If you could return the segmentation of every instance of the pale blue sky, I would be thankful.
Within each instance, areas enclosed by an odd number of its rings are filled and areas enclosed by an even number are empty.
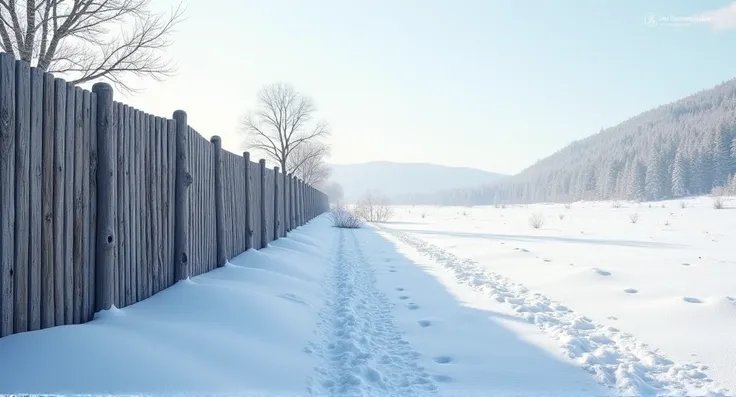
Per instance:
[[[733,8],[681,26],[671,26],[663,17],[689,17],[728,6],[730,1],[702,0],[621,1],[549,0],[532,1],[368,0],[187,0],[187,19],[178,27],[170,53],[179,65],[179,74],[163,83],[147,82],[143,93],[120,100],[160,116],[181,108],[188,112],[190,123],[205,136],[222,135],[225,147],[239,152],[238,133],[242,116],[254,103],[257,91],[265,84],[284,80],[315,99],[321,114],[332,126],[333,162],[346,163],[384,160],[466,166],[512,174],[568,144],[658,105],[736,77],[736,33]],[[167,9],[176,0],[152,0],[156,8]],[[658,26],[648,26],[645,20],[653,13]]]

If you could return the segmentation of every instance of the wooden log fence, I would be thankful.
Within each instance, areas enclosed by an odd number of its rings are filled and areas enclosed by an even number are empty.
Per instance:
[[[186,112],[177,109],[170,119],[155,116],[113,100],[113,89],[106,83],[96,83],[90,92],[18,60],[6,53],[0,53],[0,337],[57,326],[89,322],[97,311],[134,304],[188,278],[223,266],[228,260],[252,248],[261,248],[328,210],[328,196],[277,167],[268,170],[264,159],[253,163],[248,152],[238,155],[224,150],[218,135],[208,140],[188,125]]]

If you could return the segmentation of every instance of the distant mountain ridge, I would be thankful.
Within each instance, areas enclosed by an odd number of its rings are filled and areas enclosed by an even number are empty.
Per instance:
[[[367,163],[349,164],[330,164],[331,170],[330,182],[336,182],[342,186],[346,201],[353,202],[368,191],[376,191],[386,196],[396,203],[409,203],[412,196],[427,194],[438,191],[472,187],[493,182],[505,177],[506,175],[465,167],[456,167],[425,163],[404,163],[385,161],[376,161]]]
[[[546,202],[565,202],[583,199],[590,200],[618,199],[639,200],[657,200],[709,193],[718,186],[736,194],[736,78],[709,89],[699,91],[682,99],[654,108],[588,137],[571,143],[562,149],[539,161],[514,176],[470,189],[452,189],[423,197],[423,202],[434,204],[471,205]]]

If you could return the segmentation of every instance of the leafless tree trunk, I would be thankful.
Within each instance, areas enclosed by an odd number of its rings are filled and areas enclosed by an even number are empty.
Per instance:
[[[76,84],[103,78],[108,80],[124,91],[136,91],[121,79],[130,74],[160,80],[174,73],[174,65],[162,56],[161,50],[170,45],[169,36],[176,24],[182,19],[184,9],[180,6],[173,9],[170,15],[156,14],[149,10],[150,0],[0,0],[0,44],[4,51],[45,71],[62,74],[70,81]]]
[[[325,157],[329,155],[330,147],[326,144],[317,140],[316,142],[306,142],[290,152],[287,162],[288,170],[314,187],[321,188],[326,182],[330,174],[330,169],[325,161]]]
[[[243,126],[246,150],[260,152],[277,163],[284,170],[289,173],[293,173],[299,169],[304,162],[314,157],[319,157],[326,146],[320,139],[329,135],[329,128],[325,122],[314,120],[316,109],[311,99],[297,92],[290,84],[277,83],[265,87],[259,92],[257,109],[246,116]],[[301,161],[293,161],[291,157],[299,157],[302,152]]]

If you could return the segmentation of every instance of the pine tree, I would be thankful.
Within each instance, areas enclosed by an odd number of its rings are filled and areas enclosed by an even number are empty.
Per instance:
[[[630,163],[627,180],[626,194],[625,195],[627,199],[633,200],[642,199],[645,197],[644,180],[644,172],[645,172],[643,164],[639,160],[635,160]]]
[[[675,157],[672,169],[672,175],[671,179],[672,193],[673,197],[680,197],[688,194],[688,175],[687,160],[683,157],[682,152],[678,150]]]
[[[728,182],[727,178],[732,169],[730,141],[730,130],[728,125],[724,123],[719,126],[717,130],[714,131],[712,139],[712,154],[713,186],[723,186]]]
[[[651,156],[646,169],[645,180],[645,188],[646,198],[650,200],[658,200],[664,197],[662,186],[662,174],[661,163],[659,157],[659,152]]]

